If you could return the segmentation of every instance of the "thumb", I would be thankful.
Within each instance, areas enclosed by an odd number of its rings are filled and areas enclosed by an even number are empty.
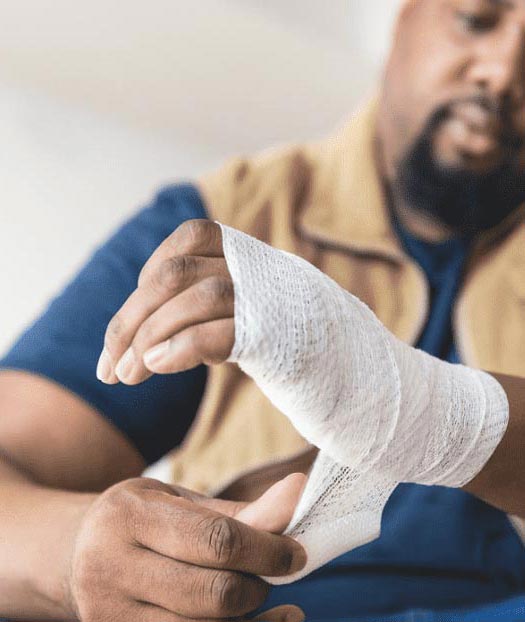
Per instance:
[[[303,473],[294,473],[279,481],[270,488],[257,500],[247,505],[235,514],[235,518],[257,529],[273,533],[282,533],[290,522],[303,490],[307,479]]]
[[[303,473],[294,473],[275,483],[260,497],[255,501],[250,503],[236,502],[212,498],[207,498],[200,495],[191,495],[196,502],[203,506],[234,518],[256,529],[278,534],[283,532],[290,522],[305,485],[307,478]]]
[[[259,615],[252,619],[252,622],[304,622],[305,616],[303,612],[298,607],[289,605],[290,606],[282,606],[278,607]]]

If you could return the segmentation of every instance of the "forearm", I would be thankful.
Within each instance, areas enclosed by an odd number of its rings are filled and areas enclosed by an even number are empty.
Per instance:
[[[304,545],[309,554],[308,572],[345,551],[364,544],[380,535],[382,511],[390,494],[400,482],[463,488],[485,468],[507,432],[510,410],[505,389],[492,375],[461,365],[452,365],[407,344],[395,337],[364,303],[301,258],[281,252],[228,227],[222,227],[224,256],[234,285],[235,344],[227,360],[238,364],[245,373],[253,378],[273,404],[283,412],[306,440],[320,449],[292,525],[286,532]],[[338,533],[328,546],[324,533]],[[174,348],[180,360],[180,348]],[[507,476],[516,476],[510,468]]]
[[[2,501],[0,508],[0,616],[19,619],[47,619],[62,620],[69,619],[64,604],[67,598],[66,580],[75,533],[84,514],[96,496],[48,489],[36,484],[6,460],[0,457],[0,497]]]
[[[0,455],[5,454],[32,479],[43,486],[79,492],[101,492],[120,481],[139,476],[146,466],[142,457],[126,436],[107,419],[76,395],[56,383],[30,373],[15,371],[0,371]]]
[[[509,422],[505,435],[490,459],[482,470],[464,489],[492,505],[506,512],[525,518],[525,379],[493,374],[500,383],[505,391],[509,402]]]

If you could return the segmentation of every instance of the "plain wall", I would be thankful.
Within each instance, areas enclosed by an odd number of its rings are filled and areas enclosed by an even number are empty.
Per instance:
[[[0,155],[0,350],[4,349],[114,227],[148,200],[156,188],[167,182],[191,177],[214,166],[233,154],[250,152],[282,142],[313,138],[332,130],[373,90],[387,45],[396,3],[391,0],[260,0],[160,0],[142,1],[92,0],[88,3],[72,3],[67,0],[21,0],[0,6],[0,130],[3,146]]]
[[[0,255],[0,350],[4,350],[116,225],[149,200],[156,189],[168,182],[188,178],[215,166],[231,155],[250,152],[283,142],[314,138],[333,130],[373,90],[379,76],[397,4],[396,0],[169,0],[91,0],[87,2],[20,0],[0,5]]]
[[[333,130],[374,87],[388,41],[396,0],[212,0],[127,0],[92,0],[88,2],[21,0],[0,5],[0,168],[0,350],[5,348],[115,225],[146,202],[157,187],[167,182],[196,175],[236,153],[248,153],[281,142],[313,138]]]

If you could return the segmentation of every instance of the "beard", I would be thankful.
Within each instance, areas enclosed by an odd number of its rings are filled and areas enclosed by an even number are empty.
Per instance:
[[[473,172],[467,168],[450,167],[440,164],[434,153],[433,137],[440,124],[449,117],[449,107],[444,107],[434,114],[423,131],[401,161],[397,168],[396,190],[411,207],[433,217],[459,234],[471,236],[497,226],[521,204],[525,201],[525,171],[521,170],[518,163],[520,150],[523,146],[523,140],[514,132],[507,129],[503,132],[501,139],[505,154],[500,165],[488,173]],[[509,128],[511,124],[505,119],[504,127]],[[483,105],[490,105],[484,101]]]

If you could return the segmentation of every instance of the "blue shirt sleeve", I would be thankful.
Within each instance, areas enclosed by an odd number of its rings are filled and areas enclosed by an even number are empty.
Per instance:
[[[139,211],[106,242],[98,248],[83,268],[58,296],[51,301],[41,316],[23,332],[0,361],[0,368],[21,370],[38,374],[65,387],[85,400],[127,436],[149,464],[155,461],[180,444],[195,416],[205,388],[206,370],[203,366],[184,373],[153,377],[139,386],[129,387],[121,384],[109,386],[97,381],[96,368],[108,322],[136,287],[140,270],[160,243],[184,221],[195,218],[207,218],[201,196],[193,185],[183,184],[164,188],[149,206]]]

